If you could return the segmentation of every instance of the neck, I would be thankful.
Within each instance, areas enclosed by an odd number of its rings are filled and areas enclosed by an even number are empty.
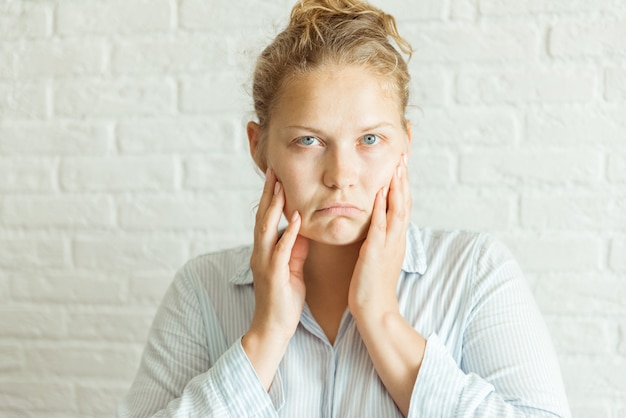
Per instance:
[[[328,337],[329,341],[333,344],[339,328],[341,318],[347,307],[351,279],[359,254],[362,243],[361,241],[347,246],[332,246],[310,241],[308,254],[304,267],[304,278],[306,286],[306,301],[313,315]]]
[[[304,268],[304,274],[307,287],[319,285],[332,287],[339,282],[349,285],[353,270],[359,255],[362,241],[352,244],[344,246],[337,246],[322,244],[316,242],[310,241],[308,253]]]

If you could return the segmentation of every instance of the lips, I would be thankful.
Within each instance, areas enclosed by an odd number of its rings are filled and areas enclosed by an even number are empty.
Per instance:
[[[361,209],[353,205],[347,203],[339,202],[332,202],[327,204],[326,204],[320,209],[317,212],[323,215],[336,216],[346,216],[350,217],[352,216],[356,216],[362,213]]]

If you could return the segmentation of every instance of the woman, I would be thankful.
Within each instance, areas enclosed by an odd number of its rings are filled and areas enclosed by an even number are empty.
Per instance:
[[[409,55],[411,47],[398,35],[393,18],[363,2],[352,0],[302,0],[293,7],[290,24],[262,53],[255,69],[253,95],[258,121],[247,124],[251,155],[266,177],[256,219],[253,246],[202,256],[188,262],[175,278],[154,321],[138,374],[117,415],[138,416],[329,417],[570,416],[558,366],[545,325],[515,262],[504,246],[482,234],[420,230],[410,223],[411,200],[407,169],[412,129],[405,118],[409,79],[406,62],[390,42]],[[282,214],[290,221],[282,234],[277,231]]]

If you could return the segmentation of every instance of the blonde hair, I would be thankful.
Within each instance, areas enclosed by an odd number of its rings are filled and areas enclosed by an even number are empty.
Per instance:
[[[398,34],[394,17],[363,1],[355,0],[299,0],[292,10],[289,24],[259,56],[254,71],[252,92],[255,111],[262,134],[255,158],[261,169],[265,170],[264,153],[265,134],[273,108],[285,85],[292,77],[311,72],[326,66],[362,65],[371,69],[378,75],[384,76],[386,86],[398,96],[401,113],[404,117],[409,98],[409,84],[410,78],[406,62],[390,41],[394,41],[398,48],[410,57],[412,50],[411,45]]]

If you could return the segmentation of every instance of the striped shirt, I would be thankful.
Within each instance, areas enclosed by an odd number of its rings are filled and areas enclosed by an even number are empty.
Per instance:
[[[155,317],[136,378],[118,410],[118,417],[288,417],[292,418],[325,417],[402,417],[378,376],[349,310],[344,313],[335,342],[331,344],[306,305],[297,328],[269,390],[265,391],[241,346],[241,337],[248,329],[254,310],[253,279],[249,264],[252,246],[195,257],[180,270],[169,289]],[[403,316],[427,341],[423,362],[412,391],[409,417],[570,417],[557,359],[545,324],[517,263],[503,245],[486,234],[421,230],[411,224],[407,234],[406,254],[398,284],[398,301]]]

